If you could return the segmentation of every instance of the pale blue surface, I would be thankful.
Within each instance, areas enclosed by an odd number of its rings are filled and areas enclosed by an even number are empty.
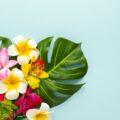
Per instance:
[[[31,36],[37,40],[42,39],[53,34],[55,37],[62,36],[78,42],[82,41],[83,45],[82,46],[84,52],[87,58],[89,65],[89,70],[87,74],[84,79],[87,83],[83,89],[75,94],[75,95],[66,102],[60,106],[54,108],[54,120],[120,120],[120,79],[119,75],[120,71],[120,25],[120,19],[119,12],[120,14],[119,0],[99,0],[100,2],[97,0],[0,0],[0,35],[11,37],[21,34],[27,36]]]

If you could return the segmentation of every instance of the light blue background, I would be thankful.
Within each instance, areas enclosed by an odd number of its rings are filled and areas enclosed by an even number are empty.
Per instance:
[[[120,58],[120,13],[119,0],[0,0],[0,35],[7,36],[11,38],[17,35],[21,34],[25,36],[31,36],[37,40],[40,40],[48,36],[53,35],[56,37],[62,36],[72,40],[76,42],[82,42],[82,48],[87,58],[89,65],[89,70],[87,74],[84,78],[84,80],[87,83],[82,90],[78,92],[72,97],[67,101],[61,105],[53,109],[54,111],[54,120],[120,120]]]

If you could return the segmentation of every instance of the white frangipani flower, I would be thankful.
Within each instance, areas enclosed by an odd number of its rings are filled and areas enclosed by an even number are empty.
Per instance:
[[[27,111],[26,115],[28,119],[29,120],[52,120],[51,115],[50,108],[48,104],[43,102],[41,105],[40,109],[31,109]]]
[[[8,54],[11,56],[18,56],[17,59],[18,63],[21,65],[28,63],[30,60],[31,59],[34,57],[37,58],[39,55],[39,50],[35,47],[37,47],[37,43],[33,39],[29,38],[28,39],[23,37],[24,36],[17,36],[17,37],[13,39],[14,44],[10,45],[8,48]]]
[[[10,100],[14,100],[18,98],[19,97],[19,93],[23,94],[25,93],[27,88],[27,83],[25,79],[24,81],[24,76],[21,70],[17,69],[18,68],[14,68],[10,71],[9,72],[8,77],[4,79],[0,80],[0,94],[4,94],[5,93],[6,98]]]

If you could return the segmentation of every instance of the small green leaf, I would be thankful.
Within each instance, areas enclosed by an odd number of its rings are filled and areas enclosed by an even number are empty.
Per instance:
[[[5,37],[0,36],[0,43],[1,41],[0,48],[8,47],[11,43],[12,43],[10,39]]]
[[[46,67],[45,71],[47,71],[49,75],[49,78],[47,79],[41,79],[40,86],[37,90],[37,92],[44,100],[46,102],[52,107],[60,104],[67,100],[70,97],[81,88],[84,84],[75,85],[77,79],[81,80],[79,79],[81,78],[87,73],[88,65],[85,57],[81,49],[81,43],[75,43],[71,41],[64,38],[59,38],[55,41],[52,52],[52,56],[50,62],[48,62],[48,56],[50,48],[50,47],[53,37],[49,37],[43,40],[38,43],[38,48],[40,51],[40,59],[43,59],[45,62]],[[71,83],[72,81],[72,85]]]
[[[0,120],[2,120],[13,119],[14,115],[14,110],[17,108],[11,101],[7,100],[2,101],[4,102],[0,102]]]
[[[14,120],[27,120],[26,116],[22,115],[19,115],[15,117]]]

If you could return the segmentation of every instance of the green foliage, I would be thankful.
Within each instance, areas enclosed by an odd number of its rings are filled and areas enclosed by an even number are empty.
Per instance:
[[[1,40],[0,48],[8,47],[11,43],[11,40],[8,38],[0,36],[0,42]]]
[[[45,61],[46,67],[46,71],[48,72],[49,76],[49,78],[47,79],[41,79],[40,86],[38,90],[37,88],[37,92],[44,100],[46,102],[52,107],[58,105],[62,103],[66,100],[72,95],[80,89],[84,84],[75,84],[77,79],[81,78],[86,74],[88,67],[86,59],[81,49],[81,43],[78,43],[78,44],[66,39],[62,38],[58,38],[55,42],[53,48],[52,54],[50,62],[49,63],[48,58],[50,47],[53,37],[49,37],[43,40],[38,43],[38,48],[40,51],[40,59],[42,59]]]
[[[15,117],[14,120],[29,120],[25,117],[27,116],[21,115],[19,115]]]
[[[15,111],[16,107],[12,102],[8,100],[4,100],[3,102],[0,102],[0,120],[7,120],[12,119],[14,114],[14,109]]]

